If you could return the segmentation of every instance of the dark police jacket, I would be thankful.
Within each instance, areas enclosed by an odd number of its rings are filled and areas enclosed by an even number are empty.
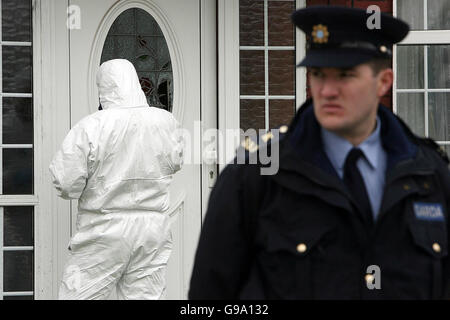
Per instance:
[[[299,111],[284,136],[279,142],[279,171],[274,175],[260,175],[260,165],[229,164],[220,176],[211,194],[197,251],[189,291],[189,299],[435,299],[450,298],[450,260],[448,255],[449,223],[450,177],[445,157],[436,150],[437,146],[431,141],[415,137],[402,121],[381,105],[378,114],[381,120],[381,139],[388,156],[385,187],[380,212],[372,228],[357,210],[352,196],[345,188],[321,147],[320,127],[314,115],[312,104],[309,100]]]

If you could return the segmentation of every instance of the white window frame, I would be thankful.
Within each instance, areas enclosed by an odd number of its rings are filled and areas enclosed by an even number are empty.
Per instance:
[[[35,251],[35,246],[5,247],[3,242],[4,220],[4,207],[19,206],[33,207],[33,211],[34,215],[33,219],[35,222],[36,214],[36,208],[39,203],[36,193],[36,171],[37,165],[34,152],[33,155],[34,162],[33,175],[33,190],[34,194],[26,195],[6,195],[0,194],[0,300],[8,296],[33,296],[36,288],[33,283],[34,291],[18,292],[4,292],[3,282],[4,276],[4,269],[3,271],[4,261],[3,257],[5,251]],[[3,170],[3,149],[32,149],[36,150],[37,147],[36,142],[36,130],[34,130],[34,139],[33,144],[4,144],[0,134],[0,174]],[[2,73],[2,49],[6,46],[18,46],[31,47],[33,42],[19,41],[1,41],[2,37],[2,28],[0,25],[0,76]],[[33,98],[33,93],[13,93],[3,92],[2,82],[0,80],[0,95],[4,98],[10,97],[17,98]],[[2,125],[3,99],[0,99],[0,128]],[[0,22],[2,18],[2,5],[0,0]],[[35,0],[31,0],[31,8],[35,7]],[[2,180],[0,178],[0,190],[3,190]],[[33,121],[35,121],[35,116],[33,113]],[[33,266],[33,272],[35,272],[35,266]],[[37,124],[34,122],[34,129]],[[34,60],[33,61],[33,71],[34,69]],[[32,278],[35,278],[34,273]],[[34,20],[34,14],[32,19]],[[34,59],[34,51],[33,58]]]
[[[432,89],[428,88],[428,50],[427,45],[434,45],[438,44],[441,45],[450,44],[450,30],[426,30],[416,31],[414,30],[409,32],[408,36],[401,42],[399,44],[394,46],[393,55],[394,80],[393,87],[393,112],[397,115],[397,94],[402,92],[417,93],[424,93],[424,118],[425,136],[429,137],[428,100],[428,93],[433,92],[450,92],[450,88]],[[397,89],[397,46],[399,45],[421,45],[425,47],[424,52],[424,89]],[[424,0],[424,29],[427,29],[427,0]],[[400,0],[393,0],[393,12],[394,16],[397,16],[397,2]],[[450,145],[450,141],[435,141],[440,145]]]
[[[266,129],[269,127],[268,122],[269,118],[268,107],[268,103],[269,99],[295,99],[296,110],[306,98],[306,68],[296,68],[296,87],[295,96],[273,96],[268,94],[268,65],[265,66],[265,95],[259,96],[240,96],[240,50],[264,50],[265,54],[265,64],[269,63],[267,55],[269,50],[296,50],[296,59],[298,63],[305,55],[305,35],[296,27],[296,47],[280,47],[268,46],[267,35],[268,22],[267,15],[267,6],[265,6],[265,45],[261,47],[253,47],[239,46],[239,0],[218,0],[218,116],[218,127],[221,132],[226,132],[226,130],[240,130],[240,99],[265,99],[265,121]],[[226,154],[226,149],[227,143],[226,136],[222,144],[219,142],[219,159],[224,159],[223,155]],[[221,162],[219,164],[220,172],[233,158],[235,154],[227,154],[225,158],[225,163]],[[306,6],[306,0],[294,0],[296,4],[296,8],[301,8]]]

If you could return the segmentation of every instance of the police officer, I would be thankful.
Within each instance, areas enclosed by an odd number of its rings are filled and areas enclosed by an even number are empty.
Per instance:
[[[381,14],[379,28],[369,29],[367,22],[370,16],[365,10],[341,7],[309,7],[295,12],[292,17],[294,24],[306,33],[307,53],[300,65],[308,68],[312,99],[305,102],[280,140],[259,148],[270,148],[276,143],[279,148],[279,171],[273,175],[261,175],[261,165],[231,164],[225,168],[212,192],[198,247],[190,285],[189,299],[435,299],[450,298],[450,260],[448,256],[450,181],[447,158],[433,141],[415,136],[407,126],[379,102],[393,84],[393,72],[390,66],[393,45],[401,41],[409,31],[408,25],[393,17]]]

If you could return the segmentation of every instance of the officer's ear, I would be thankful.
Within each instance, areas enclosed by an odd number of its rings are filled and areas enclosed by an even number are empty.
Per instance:
[[[380,98],[387,94],[387,93],[390,89],[393,83],[393,78],[394,78],[393,74],[393,70],[390,68],[387,68],[380,70],[377,76],[376,75],[377,81],[377,96]]]

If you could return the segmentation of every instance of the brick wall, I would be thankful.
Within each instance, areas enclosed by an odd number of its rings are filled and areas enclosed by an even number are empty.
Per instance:
[[[295,0],[280,1],[268,0],[240,0],[240,19],[239,23],[240,33],[240,127],[244,130],[251,129],[271,129],[290,122],[295,113],[295,72],[296,68],[295,45],[295,28],[290,19],[290,15],[295,9]],[[371,5],[378,5],[383,12],[392,14],[393,0],[306,0],[307,6],[318,5],[338,5],[365,9]],[[392,90],[382,98],[381,103],[392,109]],[[267,18],[267,29],[265,29],[265,22]]]
[[[382,12],[392,15],[393,5],[393,0],[332,0],[306,0],[307,6],[320,5],[331,5],[344,6],[365,9],[371,5],[375,5],[379,6]],[[381,98],[381,103],[388,107],[392,110],[392,88],[386,95]],[[309,91],[308,94],[309,97]]]
[[[289,18],[295,9],[295,0],[276,1],[268,0],[240,0],[239,14],[240,20],[240,128],[244,130],[251,129],[261,129],[265,130],[275,128],[290,122],[295,113],[295,27]]]

